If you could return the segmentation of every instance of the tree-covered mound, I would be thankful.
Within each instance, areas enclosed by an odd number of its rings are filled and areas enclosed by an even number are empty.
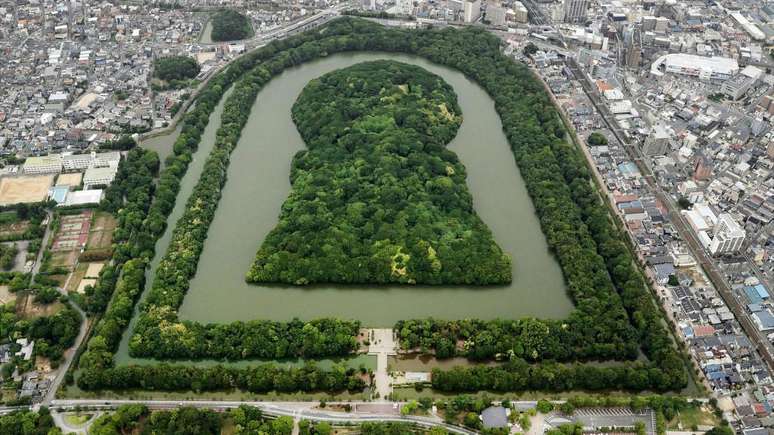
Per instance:
[[[244,15],[232,9],[223,9],[212,16],[212,23],[211,40],[215,42],[241,40],[250,37],[253,33],[250,19]]]
[[[266,237],[247,276],[248,282],[273,282],[299,285],[317,283],[498,284],[511,282],[511,260],[495,242],[491,233],[473,209],[472,198],[467,188],[465,168],[456,155],[444,146],[454,138],[463,118],[453,89],[439,77],[421,68],[393,61],[377,61],[363,63],[332,72],[309,82],[292,108],[292,117],[308,147],[294,156],[291,172],[292,191],[282,207],[278,225]]]
[[[183,55],[158,58],[154,61],[154,76],[167,82],[191,79],[197,76],[201,69],[194,58]]]

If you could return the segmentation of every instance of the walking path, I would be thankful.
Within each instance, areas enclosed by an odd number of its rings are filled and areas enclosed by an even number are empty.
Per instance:
[[[379,401],[386,401],[392,392],[391,378],[388,372],[388,355],[397,355],[392,329],[373,329],[369,331],[370,342],[368,354],[377,356],[377,367],[374,378],[375,386]]]

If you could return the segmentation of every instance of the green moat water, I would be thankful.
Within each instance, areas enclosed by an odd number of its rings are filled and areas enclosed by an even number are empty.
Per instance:
[[[204,248],[196,275],[180,311],[181,318],[205,322],[221,322],[256,319],[287,320],[296,317],[307,319],[329,316],[360,319],[367,326],[392,326],[396,320],[431,316],[439,318],[517,318],[525,316],[560,318],[567,316],[573,306],[566,294],[560,268],[549,252],[532,205],[505,137],[492,100],[481,88],[458,72],[412,56],[376,53],[338,54],[291,69],[275,78],[259,93],[240,141],[232,155],[226,186]],[[442,77],[455,88],[462,108],[464,120],[457,136],[449,145],[467,167],[469,188],[473,196],[475,209],[493,232],[497,243],[513,257],[513,281],[509,286],[495,287],[343,286],[328,285],[307,287],[263,286],[245,284],[244,276],[263,238],[276,224],[280,208],[290,189],[289,173],[292,156],[305,147],[290,117],[290,108],[305,85],[311,80],[328,72],[361,62],[387,58],[421,66]],[[201,170],[200,164],[211,149],[214,136],[213,123],[219,123],[220,106],[214,115],[190,169],[183,182],[177,208],[183,205]],[[160,137],[144,145],[164,153],[171,147]],[[160,242],[158,255],[164,254],[168,240],[165,236]],[[175,223],[182,209],[173,211],[170,223]],[[172,143],[176,135],[171,133],[166,140]]]

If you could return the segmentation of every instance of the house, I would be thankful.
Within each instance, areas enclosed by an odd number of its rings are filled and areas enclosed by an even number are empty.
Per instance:
[[[481,415],[481,419],[483,423],[483,428],[500,428],[508,426],[508,412],[504,407],[500,406],[491,406],[491,407],[484,409]]]
[[[25,338],[16,339],[16,343],[21,346],[21,350],[14,355],[18,356],[22,356],[25,361],[30,360],[33,352],[34,346],[34,341],[29,341]]]

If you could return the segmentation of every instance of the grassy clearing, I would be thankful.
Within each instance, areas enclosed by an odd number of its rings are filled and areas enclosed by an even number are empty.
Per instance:
[[[97,211],[93,219],[93,225],[91,226],[87,243],[87,250],[95,249],[95,250],[111,248],[112,243],[112,236],[117,224],[117,220],[107,212]]]
[[[667,428],[673,430],[691,430],[695,427],[708,426],[716,426],[720,424],[720,420],[710,409],[703,407],[696,407],[681,412],[672,420],[667,424]]]
[[[66,251],[52,252],[51,261],[51,267],[63,267],[71,269],[76,262],[79,253],[75,250],[71,251]]]
[[[64,309],[64,305],[58,301],[45,305],[38,304],[33,302],[33,295],[25,295],[23,301],[17,305],[21,317],[26,320],[30,320],[38,317],[51,316]]]
[[[84,414],[78,413],[69,413],[64,415],[64,420],[69,426],[74,427],[79,427],[84,425],[91,419],[93,415],[89,413]]]
[[[81,281],[84,277],[88,268],[88,263],[79,263],[70,275],[69,282],[67,283],[66,292],[76,292]]]

